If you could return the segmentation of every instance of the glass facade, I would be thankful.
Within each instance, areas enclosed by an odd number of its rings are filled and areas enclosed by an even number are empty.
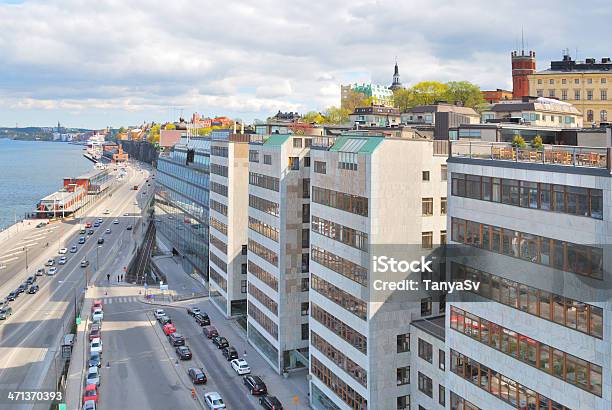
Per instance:
[[[208,280],[209,218],[209,193],[210,141],[206,139],[191,139],[188,144],[184,138],[167,157],[159,157],[157,168],[157,179],[158,185],[155,195],[155,216],[157,229],[176,251],[183,256],[183,265],[187,272],[196,271]]]

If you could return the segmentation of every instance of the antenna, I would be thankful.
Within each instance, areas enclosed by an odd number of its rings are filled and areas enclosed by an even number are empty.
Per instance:
[[[521,28],[521,54],[524,55],[524,48],[525,50],[524,43],[524,34],[523,25]]]

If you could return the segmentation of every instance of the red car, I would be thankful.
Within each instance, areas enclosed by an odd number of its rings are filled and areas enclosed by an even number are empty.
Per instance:
[[[176,328],[172,323],[168,323],[162,327],[162,331],[163,330],[165,335],[167,336],[171,334],[176,332]]]
[[[89,222],[88,221],[85,225],[86,230],[87,229],[92,227],[92,224]]]
[[[91,307],[91,312],[92,312],[97,308],[98,308],[102,309],[103,307],[102,300],[94,300],[94,301]]]
[[[83,403],[84,403],[89,400],[93,400],[97,405],[98,401],[98,398],[97,389],[95,384],[90,384],[86,386],[83,398]]]
[[[93,328],[90,330],[89,339],[90,341],[96,338],[101,338],[101,330],[98,328]]]

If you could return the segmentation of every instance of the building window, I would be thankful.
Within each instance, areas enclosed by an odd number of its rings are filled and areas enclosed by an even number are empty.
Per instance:
[[[433,248],[433,232],[423,232],[422,235],[422,248],[426,249],[430,249]]]
[[[587,90],[587,100],[592,100],[593,98],[593,91],[591,90]]]
[[[581,81],[577,78],[575,79],[574,80],[574,84],[579,84],[580,82]]]
[[[313,232],[360,250],[368,252],[368,234],[339,224],[316,216],[312,214],[311,221],[311,228]]]
[[[445,164],[441,165],[441,181],[447,181],[447,166],[448,165]]]
[[[440,214],[442,215],[446,215],[447,213],[447,199],[446,197],[442,197],[440,201],[441,201],[440,206]]]
[[[553,79],[549,79],[549,84],[551,85],[555,84],[555,80]]]
[[[439,392],[438,396],[439,396],[438,400],[440,405],[445,406],[445,388],[443,385],[439,385]]]
[[[556,90],[553,89],[549,90],[549,97],[550,97],[554,98],[555,96],[555,91]]]
[[[543,91],[542,89],[538,89],[536,92],[537,97],[543,97]]]
[[[302,207],[302,222],[305,223],[309,223],[310,221],[310,204],[303,204]]]
[[[312,346],[325,355],[329,359],[346,372],[362,385],[367,388],[367,374],[365,370],[344,354],[341,350],[329,343],[312,330],[311,335]]]
[[[405,385],[410,383],[410,366],[406,366],[406,367],[397,368],[396,370],[397,386]]]
[[[587,110],[587,122],[593,122],[594,120],[594,115],[593,110],[589,110],[591,109]]]
[[[302,148],[302,139],[300,138],[293,138],[293,147],[296,148]]]
[[[425,216],[429,216],[433,215],[433,198],[422,198],[422,215]]]
[[[246,294],[247,292],[247,281],[245,280],[241,280],[241,292],[242,294]]]
[[[247,273],[247,265],[248,264],[245,263],[241,264],[241,273],[242,275],[246,275]]]
[[[338,209],[348,212],[363,216],[368,216],[368,198],[327,189],[315,186],[312,186],[312,198],[313,202]]]
[[[272,163],[271,155],[265,154],[264,155],[264,164],[269,165],[273,164]]]
[[[397,410],[410,410],[410,395],[404,395],[406,396],[401,396],[397,397]]]
[[[259,151],[255,150],[249,150],[249,162],[259,163]]]
[[[603,100],[607,100],[607,90],[600,90],[600,99]]]
[[[542,79],[538,79],[537,82],[538,84],[542,84]]]
[[[565,101],[566,100],[568,99],[568,90],[566,89],[564,89],[560,92],[562,93],[561,95],[561,99]],[[552,115],[551,118],[554,118]]]
[[[580,100],[580,90],[574,90],[574,99],[576,100]]]
[[[308,340],[309,336],[309,325],[308,323],[305,323],[301,324],[301,339],[304,340]]]
[[[607,83],[607,79],[605,78],[601,78],[601,83],[603,84]]]
[[[430,179],[430,172],[428,171],[422,171],[422,181],[429,181]]]
[[[566,79],[562,79],[561,82],[562,84],[566,84]]]
[[[299,157],[289,157],[289,166],[290,170],[299,170]]]
[[[302,181],[302,198],[310,198],[310,179],[308,178],[304,178]]]
[[[409,352],[410,350],[410,333],[407,333],[403,334],[397,335],[397,353]]]
[[[423,392],[423,393],[432,398],[433,398],[433,392],[432,379],[420,372],[418,372],[418,385],[419,391]]]
[[[441,349],[439,349],[438,360],[439,369],[441,370],[445,370],[445,351]]]
[[[302,236],[301,234],[302,240],[302,248],[309,248],[309,234],[310,230],[308,229],[302,229]]]
[[[602,110],[601,112],[600,110],[600,121],[603,122],[607,122],[607,112],[606,110]]]
[[[418,338],[418,356],[423,359],[430,363],[433,363],[433,348],[431,344],[422,339]]]
[[[301,305],[301,315],[303,316],[307,316],[309,313],[309,302],[302,302]]]
[[[592,78],[588,78],[587,80],[587,84],[592,84]]]
[[[431,315],[432,311],[432,299],[430,296],[429,298],[425,298],[421,299],[421,316],[427,316]]]
[[[247,245],[242,245],[241,248],[241,254],[243,255],[247,255],[248,249]]]
[[[311,165],[311,161],[310,157],[304,157],[304,167],[310,167]],[[307,141],[309,141],[308,139]]]
[[[315,173],[326,174],[326,162],[320,161],[314,161],[314,171]]]
[[[447,232],[446,230],[442,230],[441,232],[440,230],[440,245],[446,245],[447,241]]]
[[[310,260],[308,251],[304,253],[302,253],[301,258],[301,267],[302,273],[308,273],[309,271],[309,260]]]
[[[309,291],[309,278],[302,278],[301,281],[301,290],[302,292],[306,292]]]

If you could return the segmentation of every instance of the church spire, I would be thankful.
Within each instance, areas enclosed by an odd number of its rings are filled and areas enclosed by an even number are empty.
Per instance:
[[[397,58],[396,58],[394,70],[393,80],[391,85],[389,88],[392,90],[403,88],[402,84],[400,80],[399,70],[397,62]]]

